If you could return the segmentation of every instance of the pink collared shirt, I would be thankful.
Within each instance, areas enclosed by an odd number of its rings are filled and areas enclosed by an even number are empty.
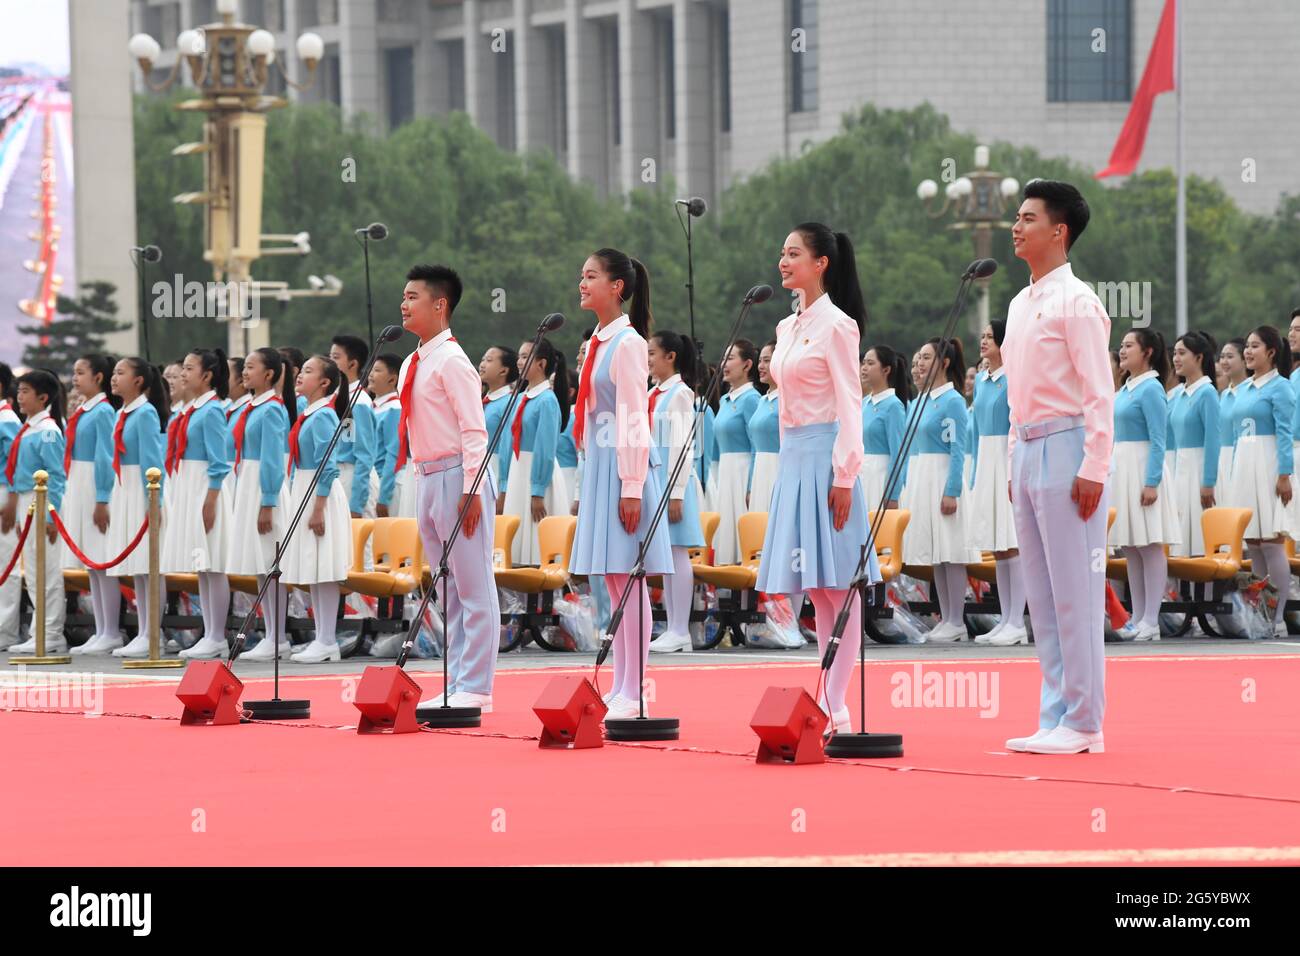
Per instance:
[[[588,396],[583,435],[583,451],[599,434],[615,441],[621,498],[640,498],[648,470],[649,444],[647,409],[648,348],[645,340],[633,330],[633,334],[622,337],[610,359],[609,376],[615,385],[617,406],[613,423],[599,421],[593,411],[596,403],[594,386]],[[609,343],[621,330],[630,326],[630,319],[625,314],[596,331],[592,336],[600,342],[597,348],[588,347],[585,361],[605,362]]]
[[[1084,419],[1084,458],[1076,477],[1104,483],[1110,470],[1114,425],[1114,388],[1109,357],[1110,320],[1098,296],[1085,284],[1075,277],[1068,262],[1023,289],[1010,303],[1001,354],[1007,373],[1010,417],[1009,454],[1013,454],[1017,439],[1015,426],[1082,414]]]
[[[786,429],[837,421],[839,429],[832,451],[833,486],[851,488],[858,478],[863,458],[861,392],[858,364],[860,334],[856,322],[835,305],[828,294],[824,293],[806,309],[781,321],[777,327],[777,344],[773,352],[769,372],[779,391],[779,422],[783,438]]]
[[[464,492],[468,493],[486,452],[487,434],[481,399],[481,381],[477,371],[449,330],[445,330],[418,347],[419,360],[411,393],[411,407],[408,413],[408,433],[412,462],[431,461],[457,454],[462,454]],[[398,392],[400,396],[411,359],[408,355],[399,373]]]

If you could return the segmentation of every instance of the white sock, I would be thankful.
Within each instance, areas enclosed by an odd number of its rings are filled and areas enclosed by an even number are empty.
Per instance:
[[[336,628],[340,587],[336,581],[309,585],[316,635],[316,641],[330,647],[337,646]]]
[[[1146,601],[1143,554],[1141,548],[1125,545],[1122,549],[1126,559],[1129,590],[1132,606],[1130,621],[1134,627],[1139,627],[1143,623],[1146,607]]]
[[[205,637],[224,642],[230,596],[229,582],[225,575],[211,572],[200,572],[198,576],[200,585],[200,595]]]
[[[278,647],[282,648],[288,646],[288,640],[285,624],[288,608],[288,590],[286,585],[280,583],[267,588],[261,607],[266,639],[278,639]],[[259,589],[263,584],[266,576],[258,576]]]
[[[1023,568],[1019,554],[997,562],[999,568],[1006,564],[1009,593],[1007,607],[1007,626],[1018,629],[1023,629],[1025,625],[1026,603],[1026,598]]]
[[[88,569],[91,599],[95,621],[95,636],[110,638],[116,638],[120,635],[118,620],[120,605],[120,592],[115,581],[110,581],[106,572],[94,569]]]
[[[1011,587],[1009,576],[1008,560],[995,560],[995,573],[1000,613],[999,621],[990,631],[985,634],[985,638],[994,636],[1010,625]]]
[[[1167,580],[1167,560],[1163,545],[1157,543],[1142,547],[1142,567],[1143,581],[1142,585],[1145,595],[1145,614],[1141,621],[1144,626],[1158,627],[1160,610],[1164,595],[1164,590]]]
[[[933,566],[936,592],[939,600],[942,622],[947,625],[964,627],[964,612],[966,581],[965,566],[945,562]]]
[[[1278,602],[1274,619],[1275,624],[1284,621],[1285,603],[1289,596],[1290,584],[1290,569],[1284,545],[1280,543],[1260,543],[1267,566],[1269,582],[1278,590]]]
[[[674,569],[672,574],[664,578],[663,598],[667,615],[667,633],[679,636],[689,635],[689,618],[694,588],[693,571],[691,565],[689,551],[686,547],[674,546],[672,552]]]
[[[133,575],[133,581],[135,592],[139,627],[138,636],[147,639],[149,635],[150,620],[149,615],[149,594],[148,585],[149,579],[148,575]]]

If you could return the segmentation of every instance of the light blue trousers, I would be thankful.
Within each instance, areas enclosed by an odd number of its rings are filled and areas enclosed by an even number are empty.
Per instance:
[[[494,524],[496,489],[490,470],[480,485],[481,518],[473,536],[459,534],[448,558],[449,575],[446,581],[446,609],[449,694],[462,692],[491,695],[500,638],[500,608],[493,570]],[[436,573],[444,544],[456,523],[464,482],[464,470],[458,465],[430,475],[417,474],[417,520],[426,560]],[[443,583],[438,584],[435,599],[443,601]]]
[[[1104,670],[1105,555],[1109,488],[1104,489],[1096,511],[1087,522],[1080,519],[1077,504],[1071,500],[1072,483],[1083,460],[1084,429],[1080,427],[1039,438],[1017,441],[1011,464],[1014,515],[1030,617],[1042,674],[1039,726],[1050,730],[1060,725],[1085,733],[1101,732],[1105,705]]]

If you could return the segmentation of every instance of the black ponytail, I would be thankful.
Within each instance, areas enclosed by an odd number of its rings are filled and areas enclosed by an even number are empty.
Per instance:
[[[341,421],[350,410],[350,390],[347,386],[347,381],[338,365],[326,356],[318,355],[311,356],[321,362],[323,366],[324,377],[329,387],[326,394],[333,394],[335,398],[333,404],[334,409]]]
[[[14,375],[10,366],[6,363],[0,362],[0,401],[12,401],[14,397],[15,381]]]
[[[742,361],[747,361],[751,363],[748,375],[749,383],[757,387],[759,382],[757,365],[760,353],[758,349],[752,341],[743,338],[735,340],[731,349],[738,354]]]
[[[674,371],[680,375],[683,383],[694,391],[697,383],[697,360],[695,348],[687,336],[671,331],[654,332],[653,337],[658,343],[662,351],[675,354]]]
[[[1157,377],[1163,387],[1169,376],[1170,367],[1168,355],[1162,335],[1158,331],[1148,328],[1136,328],[1125,334],[1134,334],[1140,349],[1151,352],[1149,366],[1157,373]],[[1123,382],[1127,382],[1131,375],[1126,370],[1122,378]]]
[[[936,337],[929,340],[925,343],[931,347],[941,372],[943,360],[948,359],[949,365],[945,378],[948,382],[952,383],[959,394],[963,394],[965,386],[966,370],[962,346],[958,338],[943,339]],[[935,386],[935,377],[932,371],[927,377],[931,382],[931,388]]]
[[[816,222],[805,222],[794,228],[800,234],[814,258],[827,257],[828,265],[823,275],[823,288],[837,307],[855,321],[861,334],[866,330],[867,312],[857,273],[854,249],[851,241],[846,233],[832,231],[826,225]]]
[[[156,368],[138,355],[121,359],[131,367],[133,376],[141,379],[141,393],[146,396],[146,401],[153,406],[158,416],[160,431],[165,433],[170,415],[170,401],[169,390],[165,380]]]
[[[1217,352],[1213,338],[1207,333],[1200,331],[1190,331],[1180,336],[1176,341],[1182,343],[1187,350],[1196,356],[1203,373],[1213,383],[1215,379],[1215,360]]]
[[[287,373],[287,361],[282,351],[269,347],[260,347],[253,351],[272,374],[272,386],[274,387],[276,380],[280,380],[280,398],[287,412],[290,425],[294,423],[297,417],[297,406],[294,376]]]
[[[100,393],[104,394],[114,409],[119,409],[122,405],[119,397],[114,395],[111,390],[111,375],[116,362],[112,357],[101,353],[89,353],[81,356],[78,360],[86,362],[90,368],[92,375],[100,375]]]
[[[895,391],[896,396],[906,405],[910,403],[914,397],[909,365],[901,353],[886,345],[875,345],[870,351],[875,352],[879,364],[885,369],[888,383]]]
[[[16,381],[18,385],[26,384],[38,394],[46,397],[51,419],[62,429],[65,421],[66,395],[63,383],[55,373],[47,369],[34,369],[18,377]]]
[[[228,397],[229,390],[228,386],[230,370],[224,350],[219,348],[209,350],[205,349],[192,350],[189,354],[196,356],[200,359],[202,372],[211,373],[210,386],[220,400]]]
[[[1262,325],[1252,330],[1251,334],[1255,335],[1260,338],[1266,349],[1275,352],[1275,368],[1283,378],[1289,377],[1293,361],[1287,337],[1280,334],[1276,328],[1270,325]]]
[[[620,301],[629,303],[628,314],[631,326],[643,338],[649,338],[653,324],[650,295],[650,281],[648,272],[641,262],[616,249],[605,247],[592,254],[604,264],[606,274],[611,281],[623,281]]]

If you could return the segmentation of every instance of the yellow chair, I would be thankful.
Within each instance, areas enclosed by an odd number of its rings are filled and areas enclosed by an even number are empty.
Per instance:
[[[512,569],[512,553],[513,541],[521,522],[519,515],[496,515],[494,522],[494,545],[493,558],[494,570]],[[576,528],[576,517],[570,516],[573,520]]]
[[[705,543],[703,547],[689,549],[690,558],[692,565],[709,563],[711,544],[715,535],[720,522],[720,514],[716,512],[701,512],[700,517],[703,539]]]
[[[1206,583],[1232,580],[1241,569],[1243,561],[1243,535],[1251,517],[1251,509],[1241,508],[1215,507],[1202,511],[1201,522],[1206,552],[1204,556],[1169,558],[1168,572],[1171,577],[1197,583]]]
[[[577,519],[573,516],[550,515],[542,519],[538,526],[539,548],[544,561],[540,567],[502,567],[495,570],[495,579],[499,586],[524,593],[535,594],[551,591],[563,587],[569,581],[568,568],[575,536]],[[519,520],[517,516],[510,516],[517,526]]]
[[[371,533],[372,556],[377,565],[382,564],[385,570],[360,571],[358,558],[364,554],[364,538],[360,538],[360,547],[354,547],[354,569],[350,572],[341,589],[346,593],[354,592],[377,598],[387,598],[405,596],[416,590],[422,549],[415,520],[410,518],[374,518]],[[354,546],[361,531],[354,526]]]
[[[905,509],[890,509],[885,512],[880,524],[874,544],[882,579],[886,584],[900,575],[903,570],[903,553],[902,543],[905,530],[910,520],[910,511]],[[868,522],[869,529],[875,522],[875,512],[870,512]]]
[[[698,581],[737,591],[753,589],[756,585],[768,517],[767,512],[748,512],[740,516],[737,526],[742,562],[734,565],[711,565],[702,562],[694,565],[694,577]]]

